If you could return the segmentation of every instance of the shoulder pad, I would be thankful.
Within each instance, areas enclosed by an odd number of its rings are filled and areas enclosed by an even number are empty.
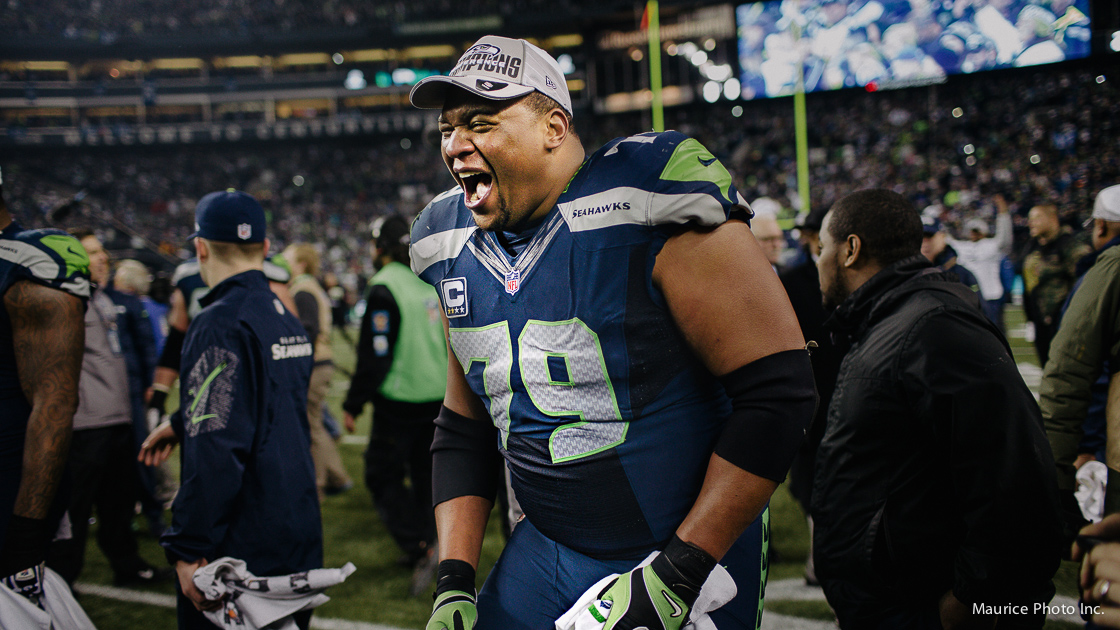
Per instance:
[[[263,270],[264,274],[269,281],[287,284],[291,279],[291,274],[289,270],[278,264],[270,259],[266,259],[263,264]]]
[[[704,226],[714,226],[722,223],[737,209],[749,208],[733,185],[730,173],[700,142],[675,131],[659,133],[645,133],[612,141],[589,158],[581,192],[583,202],[573,203],[571,211],[565,213],[569,223],[581,219],[586,226],[572,227],[577,230],[603,226],[613,222],[639,223],[650,226],[693,223]],[[606,202],[629,202],[625,214],[599,212]],[[585,209],[598,216],[586,218]]]
[[[410,262],[414,273],[422,277],[425,271],[437,263],[455,259],[477,228],[469,211],[462,202],[462,189],[455,187],[435,197],[414,220],[411,230]]]
[[[173,286],[178,286],[182,281],[191,276],[198,275],[200,271],[198,260],[193,258],[184,262],[177,266],[172,276],[171,282]]]
[[[77,239],[61,230],[48,229],[22,231],[0,245],[0,256],[6,258],[19,267],[21,277],[49,287],[59,289],[84,299],[90,296],[89,265],[88,254]]]

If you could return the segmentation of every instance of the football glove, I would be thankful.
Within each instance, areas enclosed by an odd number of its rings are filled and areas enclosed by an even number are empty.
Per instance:
[[[477,622],[477,611],[474,594],[463,591],[448,591],[436,597],[432,613],[425,630],[471,630]]]
[[[433,596],[435,600],[432,613],[424,630],[471,630],[476,624],[478,615],[475,600],[475,570],[469,563],[459,560],[444,560],[439,563],[436,589]]]
[[[640,628],[651,630],[678,630],[688,622],[690,612],[708,575],[715,566],[716,559],[701,549],[685,542],[674,536],[667,547],[647,566],[637,568],[619,577],[602,591],[595,606],[589,608],[592,615],[602,615],[602,610],[610,611],[603,620],[603,630],[634,630]]]

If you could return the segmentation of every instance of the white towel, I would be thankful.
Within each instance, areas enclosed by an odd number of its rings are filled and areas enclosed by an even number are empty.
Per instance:
[[[737,594],[737,588],[731,576],[723,566],[717,564],[706,580],[696,601],[689,614],[689,622],[683,626],[681,630],[716,630],[716,627],[709,617],[709,613],[728,603]],[[612,574],[602,579],[585,592],[568,611],[555,621],[555,630],[602,630],[605,623],[596,620],[590,609],[595,607],[603,619],[610,613],[610,606],[605,606],[597,597],[610,581],[617,578],[620,574]],[[661,552],[653,552],[637,566],[643,567],[649,564]]]
[[[42,574],[42,587],[41,608],[25,597],[11,590],[7,585],[0,583],[0,627],[25,630],[96,630],[94,625],[74,598],[64,579],[51,569],[44,566]]]
[[[1100,521],[1104,514],[1104,500],[1108,474],[1107,466],[1102,462],[1093,460],[1086,463],[1079,468],[1076,474],[1077,487],[1074,494],[1077,500],[1083,516],[1087,520],[1094,523]]]
[[[194,585],[211,601],[225,598],[221,609],[204,613],[211,622],[222,628],[236,627],[240,630],[255,630],[281,622],[269,630],[296,630],[297,626],[291,616],[295,613],[311,609],[327,602],[330,598],[321,592],[327,588],[343,582],[356,568],[351,562],[341,568],[312,570],[280,577],[258,577],[247,571],[244,560],[223,557],[197,570],[193,576]]]

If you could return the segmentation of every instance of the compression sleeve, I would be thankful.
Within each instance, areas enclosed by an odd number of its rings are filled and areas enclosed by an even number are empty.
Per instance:
[[[783,481],[814,414],[818,400],[808,351],[799,349],[781,352],[758,359],[723,376],[720,380],[732,402],[732,413],[715,447],[715,454],[746,471],[777,482]]]

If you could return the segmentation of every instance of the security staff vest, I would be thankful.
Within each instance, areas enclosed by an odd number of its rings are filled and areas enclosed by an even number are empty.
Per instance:
[[[446,386],[447,353],[438,297],[434,288],[418,278],[409,267],[398,262],[391,262],[371,278],[370,285],[384,285],[393,296],[400,313],[400,328],[393,351],[393,360],[389,372],[379,388],[379,394],[393,401],[416,403],[431,402],[443,399]]]
[[[316,364],[332,359],[333,355],[331,344],[332,319],[330,305],[330,299],[315,278],[307,274],[303,274],[293,279],[289,289],[293,296],[300,292],[308,292],[314,297],[318,305],[320,333],[314,341],[314,360]]]

